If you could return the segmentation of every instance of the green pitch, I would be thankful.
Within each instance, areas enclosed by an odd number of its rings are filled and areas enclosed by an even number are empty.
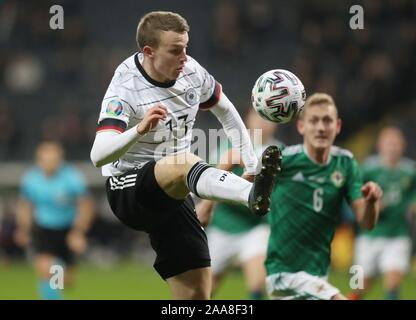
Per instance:
[[[79,265],[76,282],[73,288],[67,288],[65,295],[66,299],[171,299],[170,293],[166,284],[155,272],[151,266],[132,262],[124,262],[112,267],[104,269],[90,264],[83,264]],[[0,265],[0,300],[9,299],[37,299],[35,274],[27,264],[19,263],[17,264]],[[227,277],[220,288],[215,299],[246,299],[246,294],[244,281],[240,272],[234,270]],[[416,280],[413,275],[408,275],[404,283],[401,295],[403,299],[416,299]],[[335,273],[330,275],[330,281],[344,293],[348,292],[349,275],[345,273]],[[368,299],[383,299],[382,284],[379,280],[370,295],[368,295]]]

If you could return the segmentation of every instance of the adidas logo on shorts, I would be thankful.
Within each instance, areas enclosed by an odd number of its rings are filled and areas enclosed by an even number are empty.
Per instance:
[[[130,187],[135,186],[137,174],[132,174],[122,177],[118,178],[113,176],[113,177],[110,178],[110,189],[114,191],[115,190],[119,190]]]

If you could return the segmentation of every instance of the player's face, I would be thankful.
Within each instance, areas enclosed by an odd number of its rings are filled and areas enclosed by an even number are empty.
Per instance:
[[[175,80],[183,70],[185,62],[187,61],[186,50],[189,39],[187,32],[183,33],[178,33],[171,31],[161,31],[159,47],[153,50],[153,67],[159,78],[159,81],[163,82]]]
[[[402,156],[404,152],[405,146],[405,141],[403,136],[400,130],[395,128],[386,128],[380,133],[378,141],[378,150],[381,155],[390,159],[391,160],[395,161],[399,160]]]
[[[311,105],[309,108],[305,109],[302,119],[298,123],[298,130],[304,137],[304,143],[312,148],[316,150],[324,150],[328,149],[332,146],[335,139],[341,128],[341,122],[338,117],[336,109],[333,105],[327,104],[318,104],[316,105]]]
[[[40,146],[37,151],[36,157],[36,161],[39,167],[48,175],[54,174],[61,164],[63,159],[63,154],[62,149],[58,146],[52,143],[48,143]]]

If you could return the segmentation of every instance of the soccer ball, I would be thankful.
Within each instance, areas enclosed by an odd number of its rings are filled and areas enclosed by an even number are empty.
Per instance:
[[[283,69],[275,69],[266,72],[257,79],[252,90],[252,104],[257,113],[263,118],[270,121],[278,123],[286,123],[293,119],[298,118],[303,109],[306,97],[306,93],[303,84],[295,74]]]

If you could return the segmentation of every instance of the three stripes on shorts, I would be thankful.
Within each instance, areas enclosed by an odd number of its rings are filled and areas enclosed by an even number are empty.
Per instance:
[[[130,187],[135,186],[136,182],[137,174],[132,174],[122,177],[119,178],[112,176],[109,181],[110,183],[110,189],[114,191],[115,190],[122,190],[122,189]]]

